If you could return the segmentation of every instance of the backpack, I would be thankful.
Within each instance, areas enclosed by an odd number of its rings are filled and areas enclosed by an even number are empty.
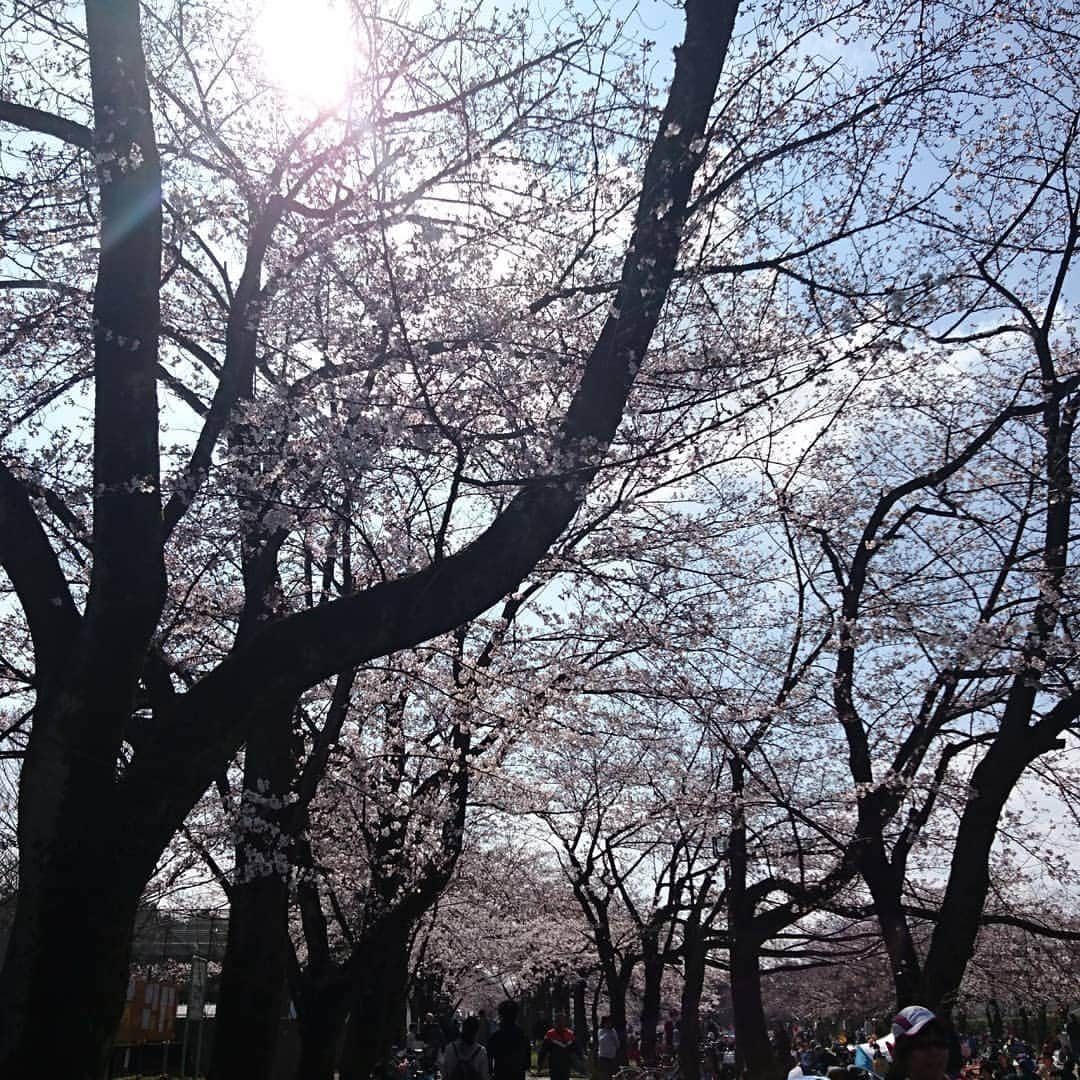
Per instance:
[[[468,1057],[461,1057],[464,1048],[463,1044],[456,1042],[453,1045],[455,1062],[446,1080],[482,1080],[482,1075],[476,1063],[479,1054],[485,1052],[482,1045],[474,1045],[472,1054]]]

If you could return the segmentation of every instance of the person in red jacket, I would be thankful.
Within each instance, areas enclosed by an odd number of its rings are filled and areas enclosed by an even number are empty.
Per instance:
[[[538,1056],[538,1066],[542,1066],[547,1061],[551,1080],[569,1080],[573,1056],[576,1048],[574,1032],[568,1027],[568,1019],[563,1013],[555,1016],[555,1025],[546,1032]]]

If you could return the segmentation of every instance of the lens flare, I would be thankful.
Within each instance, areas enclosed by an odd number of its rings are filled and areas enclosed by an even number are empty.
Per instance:
[[[352,24],[345,4],[324,0],[266,0],[255,21],[255,34],[262,56],[265,76],[289,99],[299,104],[312,105],[320,109],[331,109],[346,98],[357,60]]]

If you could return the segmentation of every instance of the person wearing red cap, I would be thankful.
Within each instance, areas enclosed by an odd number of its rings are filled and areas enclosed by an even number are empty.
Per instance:
[[[902,1009],[894,1018],[892,1025],[893,1047],[892,1052],[893,1062],[888,1074],[888,1080],[942,1080],[946,1077],[949,1058],[949,1039],[947,1027],[933,1012],[923,1006],[913,1005]]]

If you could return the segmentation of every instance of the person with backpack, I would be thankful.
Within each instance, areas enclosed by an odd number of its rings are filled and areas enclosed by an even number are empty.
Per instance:
[[[470,1016],[462,1023],[460,1035],[446,1046],[443,1055],[441,1069],[443,1080],[490,1080],[488,1057],[485,1049],[477,1040],[479,1025],[478,1017]]]
[[[499,1026],[490,1036],[487,1046],[487,1051],[493,1080],[524,1080],[531,1061],[531,1045],[525,1033],[516,1023],[518,1008],[513,1000],[505,1000],[498,1006]]]

